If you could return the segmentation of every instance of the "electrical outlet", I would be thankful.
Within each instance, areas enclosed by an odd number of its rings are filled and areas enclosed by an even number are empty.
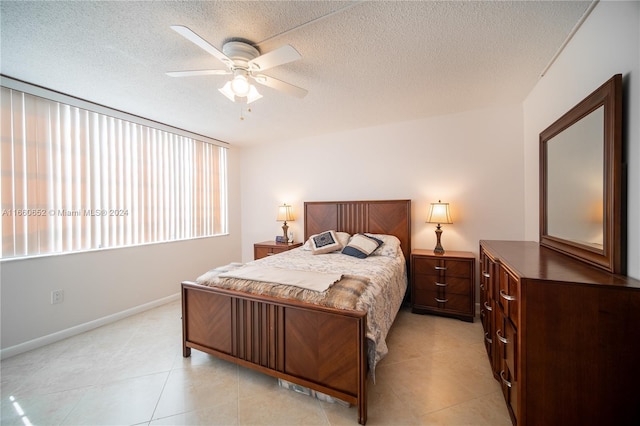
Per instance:
[[[51,292],[51,304],[55,304],[62,303],[64,299],[64,291],[60,289],[59,290],[55,290]]]

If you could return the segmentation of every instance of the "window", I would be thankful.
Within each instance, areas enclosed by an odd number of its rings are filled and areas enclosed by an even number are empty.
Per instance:
[[[1,87],[1,176],[0,195],[2,202],[2,258],[20,257],[142,244],[217,235],[227,233],[226,198],[226,148],[190,137],[4,87]]]

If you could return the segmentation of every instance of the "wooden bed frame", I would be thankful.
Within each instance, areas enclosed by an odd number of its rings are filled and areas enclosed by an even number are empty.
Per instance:
[[[204,286],[191,282],[182,282],[183,356],[188,358],[192,348],[287,381],[310,388],[358,406],[358,423],[365,425],[367,418],[367,359],[366,312],[335,309],[291,300],[249,294],[233,290]],[[331,229],[350,233],[365,232],[394,235],[399,238],[405,258],[409,260],[411,241],[411,200],[372,201],[305,202],[304,207],[305,241],[311,235]]]

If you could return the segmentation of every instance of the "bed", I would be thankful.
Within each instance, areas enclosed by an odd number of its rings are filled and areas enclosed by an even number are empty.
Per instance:
[[[235,289],[203,285],[195,282],[182,282],[183,356],[188,357],[194,348],[237,364],[322,393],[357,406],[359,424],[365,424],[367,419],[367,378],[372,355],[369,351],[367,310],[342,309],[263,294],[254,294]],[[329,230],[345,232],[350,234],[363,233],[393,235],[399,240],[400,249],[406,262],[409,258],[411,243],[410,220],[410,200],[306,202],[304,206],[304,226],[305,242],[310,236]],[[292,250],[272,258],[300,255]]]

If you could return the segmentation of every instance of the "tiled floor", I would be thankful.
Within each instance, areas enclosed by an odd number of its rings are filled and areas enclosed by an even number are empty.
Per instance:
[[[357,425],[356,408],[327,403],[278,387],[276,380],[194,350],[190,358],[182,358],[181,343],[180,305],[177,301],[118,322],[3,361],[1,367],[1,425],[158,425]],[[376,383],[369,385],[368,425],[511,425],[499,386],[492,377],[482,341],[483,336],[479,321],[471,324],[452,319],[412,314],[404,309],[399,315],[388,337],[389,355],[378,365]]]

